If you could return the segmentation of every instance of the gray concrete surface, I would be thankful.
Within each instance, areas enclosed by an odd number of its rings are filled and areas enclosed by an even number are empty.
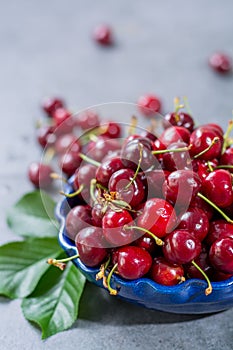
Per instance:
[[[78,109],[103,102],[116,101],[135,102],[140,94],[152,91],[162,97],[165,111],[171,109],[173,96],[187,95],[195,117],[200,121],[217,121],[226,127],[233,105],[233,76],[222,77],[213,73],[207,66],[207,58],[214,51],[220,49],[233,55],[233,4],[230,0],[222,2],[215,0],[187,2],[183,0],[171,1],[123,1],[60,0],[40,1],[33,0],[9,1],[0,0],[0,113],[1,117],[0,158],[0,244],[16,238],[5,225],[5,212],[22,194],[32,189],[25,176],[28,163],[39,157],[39,150],[34,139],[34,122],[41,114],[38,106],[43,95],[62,95],[73,108]],[[40,341],[40,331],[22,317],[20,302],[0,298],[0,350],[80,349],[151,349],[228,350],[232,349],[233,328],[232,324],[233,310],[209,316],[186,316],[166,314],[137,307],[115,299],[93,286],[88,284],[81,304],[80,317],[71,329],[44,341]],[[100,22],[110,23],[115,30],[116,46],[111,49],[103,49],[96,46],[90,38],[91,29]]]

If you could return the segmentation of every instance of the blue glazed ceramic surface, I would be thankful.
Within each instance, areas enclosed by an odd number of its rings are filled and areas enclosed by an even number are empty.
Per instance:
[[[131,281],[124,280],[118,276],[113,274],[111,281],[112,287],[118,290],[118,297],[130,302],[149,308],[167,312],[189,314],[200,314],[218,312],[229,308],[233,306],[233,278],[226,281],[212,283],[213,289],[212,293],[206,297],[205,292],[207,285],[206,281],[195,279],[190,279],[176,286],[169,287],[160,285],[147,278],[142,278]],[[78,253],[74,243],[67,237],[65,227],[65,219],[70,207],[69,200],[65,198],[58,203],[56,207],[56,215],[60,223],[59,240],[60,244],[69,257]],[[72,261],[79,268],[89,281],[103,288],[102,281],[96,281],[95,275],[99,272],[98,268],[90,268],[85,266],[78,258]],[[72,193],[72,180],[66,189],[66,192]]]

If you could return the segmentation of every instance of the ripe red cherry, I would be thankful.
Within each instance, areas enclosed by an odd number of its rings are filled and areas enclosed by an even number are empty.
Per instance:
[[[43,125],[36,130],[36,134],[38,142],[43,148],[47,146],[53,146],[56,139],[56,137],[54,134],[54,127],[52,126],[47,125]]]
[[[162,190],[162,186],[164,182],[167,178],[170,173],[171,172],[169,172],[165,170],[155,169],[156,170],[152,170],[145,172],[145,174],[148,186],[148,199],[151,198],[162,198],[163,196]]]
[[[157,198],[154,198],[147,200],[144,206],[142,214],[138,218],[137,225],[150,231],[157,236],[161,238],[165,236],[174,229],[177,223],[177,219],[175,211],[173,207],[167,202],[163,199]]]
[[[200,240],[191,235],[189,231],[183,230],[175,230],[165,237],[163,248],[163,253],[166,259],[171,262],[175,264],[185,264],[190,262],[194,259],[200,254],[201,250],[201,244]]]
[[[227,73],[231,71],[232,67],[232,65],[231,60],[229,56],[225,54],[216,52],[218,53],[214,53],[209,59],[209,64],[212,69],[219,73]]]
[[[166,147],[171,144],[177,142],[184,142],[188,144],[189,142],[190,137],[190,133],[189,130],[183,127],[179,126],[171,126],[163,131],[159,138],[161,144],[162,143]]]
[[[143,171],[147,170],[153,166],[158,167],[156,168],[160,167],[159,163],[156,157],[151,153],[154,149],[153,143],[150,139],[141,137],[139,138],[129,139],[129,141],[125,142],[124,143],[122,147],[121,156],[123,164],[128,168],[132,168],[133,170],[137,169],[140,158],[140,149],[141,147],[142,155],[141,160],[140,167]]]
[[[113,44],[112,31],[112,30],[110,27],[110,26],[103,24],[99,25],[94,29],[93,35],[93,39],[98,43],[104,46],[109,46]]]
[[[109,121],[109,122],[102,125],[101,128],[103,129],[103,133],[102,131],[101,136],[104,136],[108,138],[119,138],[121,135],[121,128],[119,124],[120,123],[112,122],[114,121]]]
[[[42,188],[42,189],[46,188],[50,186],[52,182],[52,179],[50,175],[53,171],[53,170],[50,165],[45,164],[36,162],[32,162],[34,163],[31,163],[28,169],[28,175],[29,179],[36,188]]]
[[[184,127],[190,131],[191,132],[193,131],[194,127],[194,122],[193,118],[189,114],[182,112],[175,112],[167,114],[166,114],[164,118],[164,123],[163,121],[164,128],[167,128],[171,126],[171,125],[176,126],[180,126]]]
[[[178,219],[179,223],[179,224],[176,229],[183,229],[189,231],[190,233],[201,241],[205,238],[208,233],[209,227],[209,221],[207,216],[203,210],[199,208],[189,208],[186,212],[180,215]]]
[[[201,180],[197,174],[190,170],[178,170],[171,173],[167,178],[163,185],[163,190],[164,196],[167,200],[178,208],[188,208],[190,203],[194,200],[201,187]]]
[[[116,171],[121,169],[125,167],[124,166],[120,157],[114,157],[102,162],[100,166],[97,168],[96,173],[96,181],[104,186],[108,187],[108,184],[109,180],[113,173],[117,172]]]
[[[202,183],[202,191],[204,195],[208,197],[208,199],[215,203],[218,207],[223,208],[230,206],[233,202],[233,201],[232,178],[230,173],[226,170],[222,169],[218,169],[211,172]]]
[[[104,241],[101,228],[90,226],[85,228],[84,228],[76,235],[75,242],[76,247],[77,247],[80,259],[86,266],[92,267],[97,266],[107,257],[108,251],[105,247],[106,247],[105,241]]]
[[[201,252],[199,256],[194,259],[195,263],[206,273],[208,277],[212,279],[212,276],[214,272],[214,270],[210,263],[208,254],[208,250],[204,244],[202,247],[202,248]],[[192,278],[205,279],[205,278],[201,272],[191,263],[185,265],[185,271],[189,278]]]
[[[87,151],[86,154],[91,158],[97,161],[101,162],[104,157],[108,154],[115,151],[119,150],[121,147],[119,141],[120,140],[107,138],[103,136],[99,136],[97,141],[93,141],[88,143],[87,147]]]
[[[150,277],[157,283],[162,284],[160,285],[172,286],[177,284],[181,282],[184,277],[184,270],[182,266],[173,264],[167,261],[162,257],[158,257],[154,258],[150,272]]]
[[[73,182],[73,186],[75,191],[79,190],[81,186],[84,186],[84,188],[79,195],[79,198],[82,198],[86,203],[90,204],[90,184],[92,179],[95,179],[96,168],[94,165],[90,164],[82,164],[75,172]]]
[[[122,277],[126,279],[131,279],[129,280],[140,278],[146,274],[148,273],[152,264],[152,259],[149,253],[145,250],[141,248],[134,246],[127,246],[125,247],[119,248],[116,255],[117,259],[117,268],[120,275]]]
[[[125,229],[124,226],[128,224],[133,223],[133,219],[126,209],[119,212],[118,212],[110,210],[106,212],[106,213],[103,217],[102,221],[103,233],[106,240],[110,245],[112,247],[120,246],[125,245],[130,243],[135,239],[133,230],[129,229]]]
[[[194,159],[192,162],[193,169],[195,169],[199,176],[201,180],[203,180],[209,175],[210,171],[210,167],[212,167],[214,169],[217,165],[218,167],[218,160],[216,159],[211,160],[207,162],[207,161],[199,159]]]
[[[152,255],[153,254],[157,251],[159,247],[156,243],[154,238],[153,238],[148,234],[144,234],[144,235],[140,237],[133,242],[133,246],[134,245],[141,248],[146,250],[147,251]]]
[[[210,245],[216,240],[220,238],[230,237],[233,238],[233,224],[229,223],[226,220],[220,219],[210,222],[209,232],[205,240],[205,242],[209,245]]]
[[[118,195],[120,199],[131,205],[129,206],[135,207],[139,205],[144,199],[145,195],[143,182],[141,181],[139,176],[138,176],[133,180],[135,174],[133,170],[129,169],[121,169],[113,173],[109,180],[108,187],[110,192],[117,192]]]
[[[190,141],[189,142],[191,146],[190,149],[190,153],[191,157],[195,157],[193,156],[198,155],[210,146],[214,139],[219,136],[216,131],[214,131],[206,127],[198,127],[198,128],[194,130],[190,137]],[[222,141],[220,138],[219,141],[214,144],[210,149],[198,157],[199,159],[210,160],[217,158],[220,156],[222,147]]]
[[[220,165],[224,165],[231,166],[233,165],[233,148],[231,147],[232,148],[227,148],[225,152],[221,155],[220,161]],[[230,166],[227,170],[232,173],[233,173],[233,166],[231,169]]]
[[[65,174],[69,177],[74,174],[74,173],[76,170],[80,165],[82,161],[78,154],[74,154],[73,152],[69,152],[64,154],[60,157],[60,159],[59,164],[62,171]]]
[[[100,120],[99,122],[99,117],[95,112],[91,110],[86,110],[88,111],[85,111],[76,115],[75,116],[75,124],[81,128],[82,130],[86,130],[94,128],[99,126]]]
[[[63,108],[64,106],[64,101],[59,98],[53,97],[55,98],[47,98],[43,101],[42,106],[42,107],[46,114],[50,117],[52,117],[55,110],[59,108]]]
[[[203,210],[207,216],[209,220],[209,222],[212,218],[214,213],[214,211],[213,207],[208,204],[208,203],[198,196],[197,196],[191,201],[190,206],[191,207],[195,207],[199,208]]]
[[[148,94],[148,95],[141,96],[138,101],[138,107],[141,113],[145,115],[146,116],[152,116],[157,113],[160,112],[161,108],[161,103],[160,99],[156,96],[152,94]]]
[[[57,154],[61,155],[67,152],[70,152],[78,154],[80,151],[81,153],[81,145],[79,141],[75,135],[73,134],[67,134],[60,136],[56,141],[55,145],[55,149]]]
[[[76,236],[80,230],[81,231],[84,227],[86,227],[92,224],[91,215],[91,209],[89,206],[85,205],[78,205],[70,210],[66,218],[66,232],[68,237],[74,241]]]
[[[174,150],[179,149],[186,148],[186,150],[178,152],[169,152],[163,154],[162,157],[162,162],[164,169],[165,169],[171,172],[176,170],[188,168],[191,169],[192,167],[191,161],[188,149],[188,145],[183,142],[179,141],[169,145],[167,148],[168,152],[169,150]]]
[[[210,248],[209,255],[210,261],[214,268],[224,273],[231,274],[233,274],[233,239],[228,237],[226,238],[222,238],[218,239],[212,244]]]

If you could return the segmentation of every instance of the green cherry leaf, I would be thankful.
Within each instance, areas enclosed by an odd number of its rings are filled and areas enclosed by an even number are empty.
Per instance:
[[[8,213],[7,217],[7,221],[8,225],[12,230],[16,234],[26,237],[53,237],[57,235],[58,225],[54,217],[54,213],[55,203],[50,196],[43,191],[36,190],[38,191],[31,192],[25,195],[12,207]]]
[[[48,258],[56,258],[61,254],[62,250],[59,246],[56,238],[33,238],[25,241],[9,243],[0,247],[0,294],[13,299],[16,298],[22,298],[31,294],[37,285],[40,279],[49,268],[49,266],[46,262]]]
[[[23,311],[24,317],[30,321],[34,322],[42,328],[42,339],[47,338],[57,333],[70,328],[77,319],[80,299],[85,285],[85,278],[73,263],[69,262],[64,271],[61,271],[57,268],[51,267],[42,278],[32,295],[24,299],[21,306]]]

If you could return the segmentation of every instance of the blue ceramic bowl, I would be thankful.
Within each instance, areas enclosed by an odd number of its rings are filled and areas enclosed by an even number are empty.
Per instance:
[[[207,285],[205,281],[197,279],[190,279],[176,286],[169,287],[160,285],[153,281],[147,278],[142,278],[130,281],[123,279],[114,273],[111,279],[111,286],[118,291],[117,297],[130,302],[149,308],[167,312],[183,314],[203,314],[221,311],[229,308],[233,306],[233,278],[220,282],[212,282],[213,292],[206,297],[205,292]],[[58,203],[56,207],[56,216],[60,222],[59,241],[60,244],[69,257],[78,253],[74,243],[66,236],[65,221],[66,216],[70,209],[70,202],[65,198]],[[98,268],[90,268],[84,265],[78,258],[72,261],[79,268],[89,281],[103,288],[102,281],[96,281],[95,275],[99,272]],[[72,192],[72,178],[66,189],[67,194]]]

